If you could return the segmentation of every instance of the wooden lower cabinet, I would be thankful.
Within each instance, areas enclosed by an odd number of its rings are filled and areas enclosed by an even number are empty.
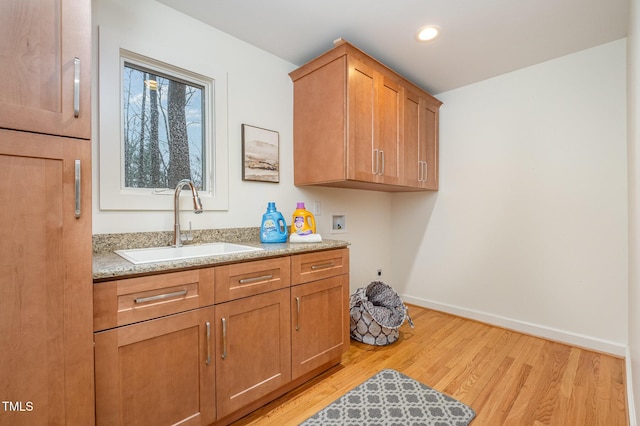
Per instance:
[[[291,292],[292,320],[292,381],[313,370],[341,356],[349,345],[349,285],[348,274],[345,274],[292,287]]]
[[[288,288],[216,305],[216,360],[217,418],[221,419],[285,385],[291,381],[291,349],[289,288]]]
[[[96,425],[227,425],[337,364],[349,345],[349,253],[347,247],[207,268],[131,278],[94,284],[94,317],[96,412]]]
[[[0,129],[0,273],[0,387],[1,391],[0,426],[91,425],[94,419],[92,327],[91,226],[91,141]],[[75,197],[76,163],[81,171],[79,198]],[[78,204],[79,214],[74,213]]]
[[[207,307],[96,333],[95,334],[96,408],[96,425],[208,425],[214,421],[216,412],[215,395],[215,363],[213,358],[214,342],[213,324],[214,318],[214,307]]]

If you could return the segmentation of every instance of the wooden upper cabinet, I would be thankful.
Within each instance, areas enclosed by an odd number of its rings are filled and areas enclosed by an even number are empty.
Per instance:
[[[4,128],[86,139],[90,139],[90,92],[91,2],[72,0],[44,0],[40,1],[4,0],[0,4],[0,101],[0,127]]]
[[[348,120],[347,141],[356,143],[348,143],[348,167],[345,171],[348,179],[360,181],[375,181],[376,174],[377,160],[374,156],[374,149],[378,151],[374,137],[374,123],[376,88],[376,82],[373,69],[350,57],[348,64],[347,97],[348,101],[347,114]],[[312,174],[314,169],[305,170]],[[301,149],[303,156],[305,150]],[[305,114],[301,109],[300,114]],[[298,113],[297,108],[294,114]],[[330,123],[323,123],[329,126]]]
[[[405,191],[437,189],[437,125],[439,101],[385,66],[348,43],[341,41],[332,50],[290,73],[294,86],[294,184],[299,185],[318,185],[390,191]],[[422,111],[427,106],[431,115]],[[414,107],[409,100],[415,101]]]
[[[421,98],[420,107],[420,118],[419,133],[420,137],[419,152],[419,157],[422,162],[420,166],[421,173],[419,176],[421,180],[421,187],[430,190],[437,190],[439,174],[438,169],[438,149],[439,145],[438,140],[438,109],[440,105],[438,102],[434,102],[432,98]]]
[[[404,98],[404,183],[409,187],[438,190],[438,114],[439,102],[434,102],[432,98],[426,98],[418,93],[406,90]]]
[[[401,156],[402,144],[401,135],[402,117],[401,113],[402,97],[402,88],[398,83],[381,74],[377,84],[377,114],[374,119],[376,126],[376,143],[374,149],[374,168],[377,181],[388,184],[397,185],[401,183]]]
[[[348,95],[348,160],[347,175],[350,180],[366,182],[378,182],[392,184],[398,184],[400,180],[399,154],[400,148],[401,98],[399,85],[371,67],[353,58],[348,58],[348,80],[347,85]]]

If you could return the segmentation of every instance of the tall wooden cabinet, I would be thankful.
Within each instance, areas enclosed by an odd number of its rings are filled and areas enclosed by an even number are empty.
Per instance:
[[[19,0],[0,1],[0,126],[0,318],[0,395],[4,401],[0,411],[0,425],[90,425],[94,423],[91,236],[91,161],[89,83],[90,61],[90,1],[53,1],[27,2]]]
[[[438,158],[438,113],[441,102],[371,57],[348,43],[340,40],[335,48],[290,73],[294,86],[294,184],[299,185],[317,185],[390,191],[437,190]]]

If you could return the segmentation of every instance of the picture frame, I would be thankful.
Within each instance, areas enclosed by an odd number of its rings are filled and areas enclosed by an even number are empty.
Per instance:
[[[279,132],[254,126],[247,124],[242,124],[242,181],[254,181],[275,183],[279,183],[280,179],[279,172]]]

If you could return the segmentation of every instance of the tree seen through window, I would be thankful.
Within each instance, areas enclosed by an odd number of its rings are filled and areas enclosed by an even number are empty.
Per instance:
[[[152,188],[156,189],[173,188],[183,178],[191,179],[199,189],[206,190],[204,175],[205,159],[204,104],[204,87],[184,80],[163,75],[125,62],[123,78],[124,169],[125,188]]]

